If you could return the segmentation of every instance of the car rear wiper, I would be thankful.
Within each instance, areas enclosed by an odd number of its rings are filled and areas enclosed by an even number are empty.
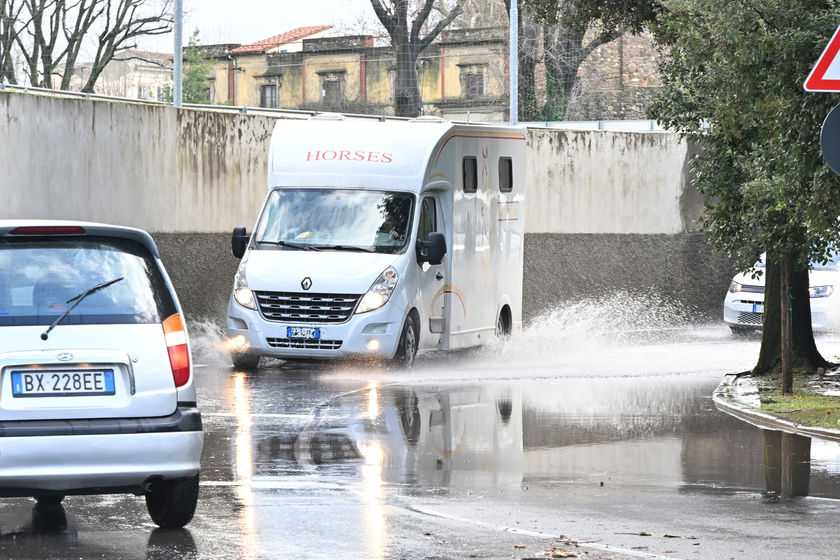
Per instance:
[[[276,245],[293,248],[301,250],[313,250],[317,251],[321,250],[321,247],[304,244],[296,243],[285,241],[257,241],[257,243],[262,243]]]
[[[373,253],[377,251],[366,247],[359,246],[343,245],[323,245],[319,248],[324,249],[330,250],[347,251],[366,252]]]
[[[41,339],[47,341],[50,331],[54,329],[76,306],[88,296],[124,279],[124,276],[116,279],[98,284],[90,288],[66,301],[67,304],[74,302],[73,305],[66,309],[50,326],[45,332],[40,335]]]

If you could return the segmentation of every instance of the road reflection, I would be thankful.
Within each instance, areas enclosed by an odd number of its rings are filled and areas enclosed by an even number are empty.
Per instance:
[[[285,456],[288,475],[305,463],[325,476],[335,468],[356,469],[369,515],[370,544],[380,542],[379,527],[383,526],[381,506],[383,486],[395,485],[409,493],[463,487],[523,488],[527,486],[609,481],[634,486],[653,485],[678,491],[715,493],[748,491],[775,496],[804,496],[816,490],[821,497],[840,498],[840,469],[829,470],[811,463],[809,438],[763,431],[716,410],[708,397],[714,388],[714,380],[684,378],[665,386],[656,378],[613,378],[494,382],[448,386],[400,386],[370,382],[365,389],[345,395],[322,410],[320,418],[297,437],[294,454]],[[289,432],[264,434],[252,460],[258,476],[263,469],[277,469],[277,462],[259,455],[282,444],[266,445],[266,438],[289,439]],[[840,445],[820,441],[821,464],[840,464]],[[246,462],[253,448],[237,442],[237,463]]]

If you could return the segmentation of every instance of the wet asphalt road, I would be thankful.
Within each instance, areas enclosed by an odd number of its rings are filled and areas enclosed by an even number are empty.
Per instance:
[[[68,497],[62,506],[41,508],[25,498],[0,500],[0,558],[485,558],[541,558],[550,549],[574,551],[588,558],[840,558],[832,539],[840,520],[840,445],[765,432],[716,410],[710,396],[724,374],[749,369],[758,355],[758,337],[733,338],[723,326],[598,334],[549,324],[532,328],[521,339],[504,347],[421,358],[411,372],[392,370],[377,364],[272,364],[254,373],[234,372],[211,333],[193,334],[199,397],[205,428],[201,496],[195,520],[183,531],[158,531],[148,518],[142,498],[131,496]],[[819,348],[829,360],[840,361],[840,337],[819,338]]]

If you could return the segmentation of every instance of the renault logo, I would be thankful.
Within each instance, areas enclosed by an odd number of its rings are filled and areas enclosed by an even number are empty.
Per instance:
[[[310,278],[306,276],[301,283],[301,287],[305,290],[309,290],[312,286],[312,282]]]
[[[69,361],[73,359],[73,355],[71,353],[63,352],[64,353],[60,353],[55,357],[59,360],[62,361]]]

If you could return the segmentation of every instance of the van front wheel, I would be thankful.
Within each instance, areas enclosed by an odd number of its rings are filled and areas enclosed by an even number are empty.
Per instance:
[[[412,315],[408,315],[400,338],[396,354],[395,359],[401,366],[409,368],[412,366],[416,355],[418,343],[417,336],[418,331],[415,319]]]
[[[231,357],[234,368],[239,371],[252,371],[257,369],[260,361],[260,356],[251,352],[233,352]]]

